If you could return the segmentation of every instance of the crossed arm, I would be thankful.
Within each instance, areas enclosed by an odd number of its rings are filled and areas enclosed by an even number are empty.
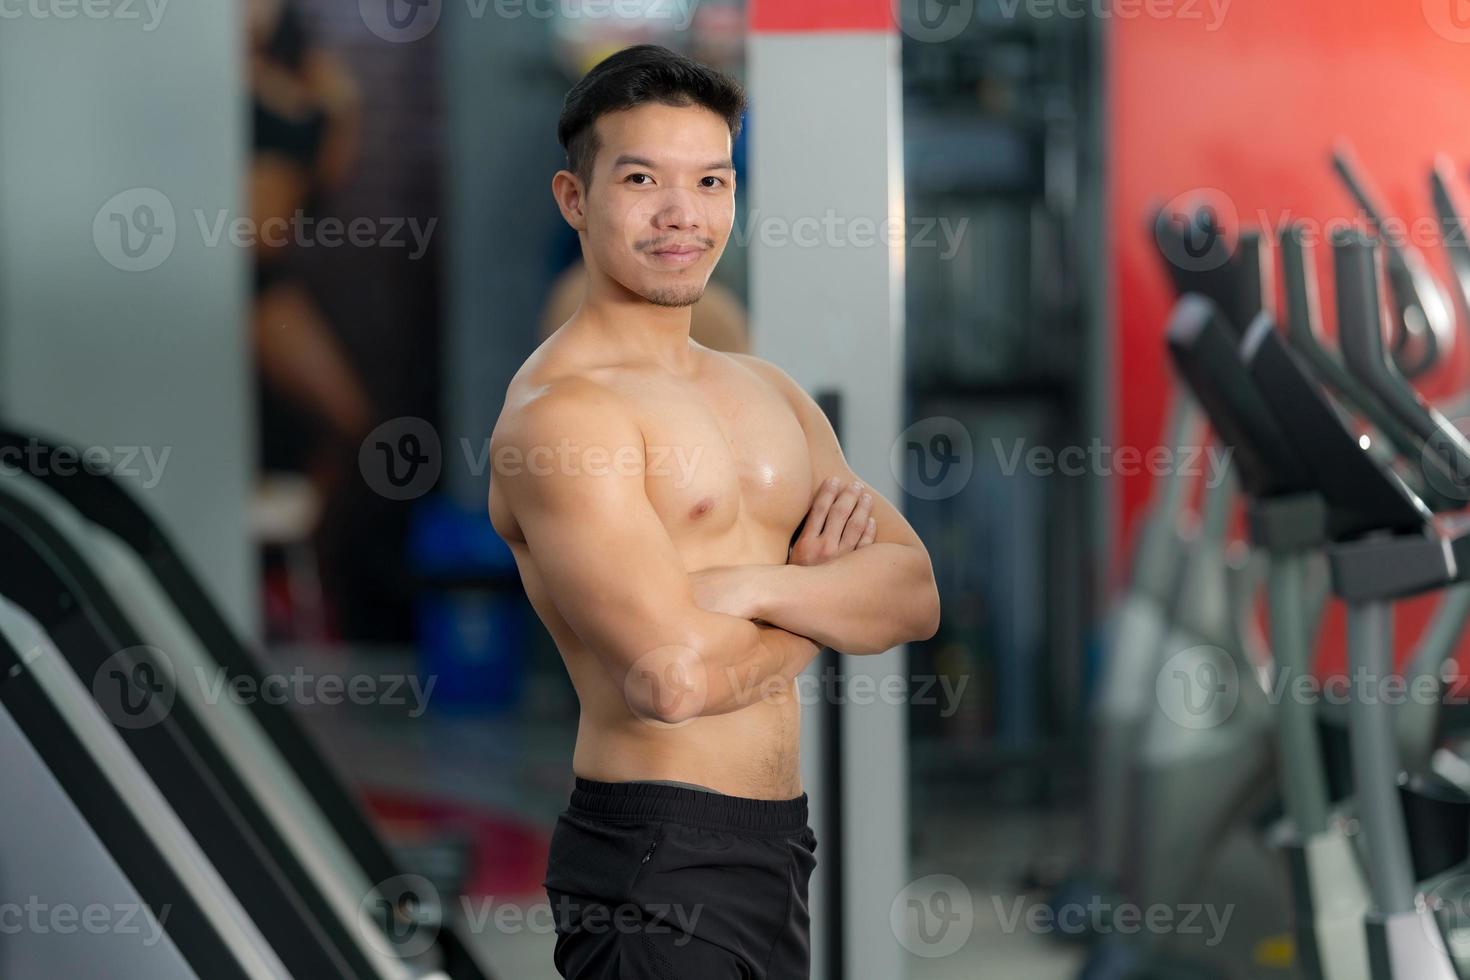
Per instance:
[[[802,672],[823,644],[849,653],[876,653],[902,642],[932,636],[938,621],[938,599],[926,551],[897,510],[871,491],[866,505],[876,524],[853,520],[858,492],[825,416],[782,374],[782,385],[802,395],[794,404],[812,449],[814,471],[823,484],[791,556],[807,565],[744,566],[691,575],[648,498],[644,485],[642,433],[610,394],[585,381],[558,382],[502,420],[491,440],[496,482],[535,561],[541,582],[561,617],[621,687],[631,710],[646,719],[673,724],[737,710],[766,695],[771,681],[789,682]],[[540,446],[557,445],[570,432],[604,459],[637,460],[636,464],[560,473],[502,464]]]
[[[697,573],[692,577],[698,602],[704,608],[773,624],[847,654],[879,654],[901,643],[932,637],[939,626],[939,598],[927,550],[900,512],[876,492],[864,486],[846,462],[833,429],[819,407],[796,383],[773,365],[752,357],[739,357],[781,391],[800,420],[810,450],[817,495],[787,564],[736,566]],[[853,527],[863,528],[865,518],[876,522],[876,534],[870,526],[856,548],[851,545]]]

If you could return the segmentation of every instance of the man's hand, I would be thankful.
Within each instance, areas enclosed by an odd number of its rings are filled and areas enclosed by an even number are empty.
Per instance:
[[[825,563],[873,542],[876,534],[876,521],[870,517],[872,498],[858,481],[844,487],[839,479],[830,479],[820,487],[790,549],[788,564],[813,565]],[[746,565],[704,569],[689,576],[696,604],[701,609],[745,619],[757,619],[763,580],[768,579],[771,566]]]
[[[835,476],[824,482],[818,491],[789,552],[788,564],[810,566],[825,563],[874,542],[877,530],[876,520],[870,517],[872,496],[861,483],[855,481],[844,486]]]

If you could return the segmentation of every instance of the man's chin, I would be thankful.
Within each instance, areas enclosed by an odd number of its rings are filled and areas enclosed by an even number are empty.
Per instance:
[[[652,305],[667,308],[684,308],[692,306],[701,299],[704,292],[702,287],[696,290],[687,289],[673,290],[652,290],[639,293],[643,298]]]

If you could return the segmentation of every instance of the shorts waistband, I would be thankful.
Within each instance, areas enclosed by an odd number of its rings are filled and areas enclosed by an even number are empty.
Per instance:
[[[605,819],[671,821],[717,830],[755,835],[788,836],[799,834],[807,827],[808,810],[806,793],[794,799],[772,801],[729,796],[718,793],[645,783],[607,783],[577,777],[569,809],[579,815]]]

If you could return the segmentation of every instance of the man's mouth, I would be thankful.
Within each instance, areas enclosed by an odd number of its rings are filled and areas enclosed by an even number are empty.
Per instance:
[[[690,244],[681,244],[668,246],[654,250],[649,253],[662,263],[672,265],[688,265],[696,261],[707,250],[702,246]]]

